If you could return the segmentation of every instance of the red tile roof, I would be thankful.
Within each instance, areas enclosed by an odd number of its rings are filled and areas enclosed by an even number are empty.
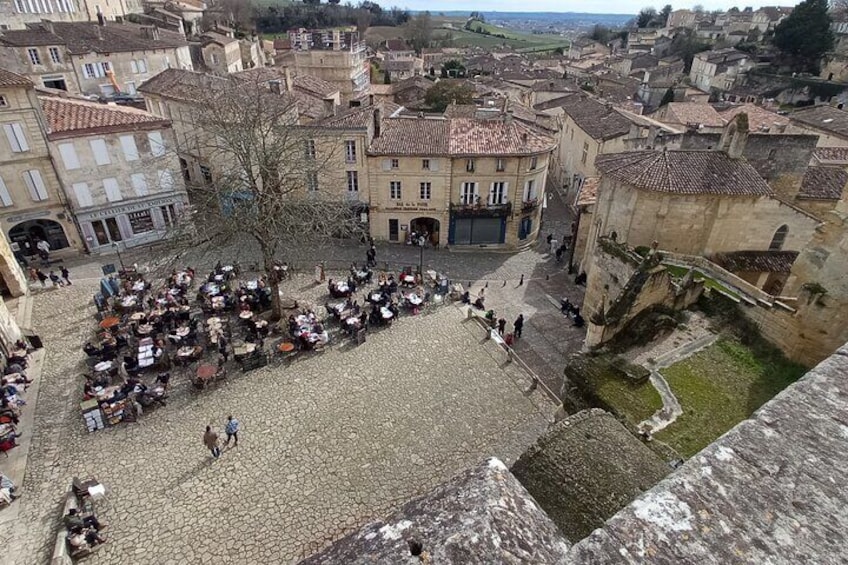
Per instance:
[[[848,163],[848,147],[819,147],[814,150],[813,156],[816,160],[823,163],[833,162]]]
[[[82,134],[89,130],[100,130],[104,128],[109,128],[119,131],[123,129],[131,131],[141,126],[168,126],[170,122],[142,110],[124,106],[110,105],[94,102],[54,97],[43,97],[39,97],[51,134],[57,134],[69,132],[78,132]]]
[[[589,177],[584,180],[577,197],[576,204],[578,206],[587,206],[595,204],[597,201],[597,194],[600,183],[600,178],[596,177]]]
[[[726,123],[724,119],[713,107],[706,103],[686,102],[671,102],[666,105],[664,110],[659,110],[665,117],[659,120],[668,123],[672,123],[684,125],[691,124],[702,125],[706,127],[723,127]]]
[[[744,113],[748,116],[749,126],[749,131],[756,133],[756,132],[774,128],[780,128],[789,125],[790,121],[788,117],[780,115],[753,104],[742,104],[744,105],[735,106],[721,112],[721,116],[729,123],[737,114]]]
[[[799,254],[797,251],[737,251],[739,252],[718,253],[711,257],[711,261],[731,272],[757,272],[761,273],[766,272],[788,274],[795,260]]]
[[[25,87],[32,87],[33,83],[25,77],[3,69],[0,69],[0,87],[8,87],[12,86]]]
[[[848,181],[848,171],[841,167],[829,166],[816,166],[807,168],[798,194],[798,198],[805,199],[840,200],[845,186]]]
[[[743,160],[730,158],[726,153],[715,151],[636,151],[632,152],[598,155],[595,161],[596,167],[605,175],[625,184],[649,191],[682,194],[718,194],[732,196],[757,196],[772,195],[773,191],[752,166]]]

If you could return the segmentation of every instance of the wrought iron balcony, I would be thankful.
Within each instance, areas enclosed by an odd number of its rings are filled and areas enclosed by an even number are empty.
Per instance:
[[[509,202],[502,204],[488,204],[484,203],[466,204],[450,203],[450,212],[454,215],[462,217],[465,216],[496,217],[509,216],[512,211],[512,204]]]
[[[522,204],[522,209],[521,207],[522,212],[528,212],[533,210],[537,208],[540,204],[539,198],[532,198],[534,199],[525,200]]]

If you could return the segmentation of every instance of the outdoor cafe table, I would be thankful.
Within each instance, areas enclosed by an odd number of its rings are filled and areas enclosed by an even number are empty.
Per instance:
[[[253,312],[249,311],[243,311],[239,314],[239,318],[243,320],[248,320],[252,319],[254,315]]]
[[[415,293],[410,293],[406,298],[409,303],[414,306],[422,305],[423,301],[424,300]]]
[[[404,283],[408,284],[412,284],[416,281],[414,275],[409,274],[405,274],[400,277],[401,281]]]
[[[144,280],[140,280],[133,283],[132,288],[131,286],[133,292],[140,292],[144,290],[145,286]]]
[[[256,345],[252,343],[245,343],[245,344],[233,347],[233,353],[235,357],[242,357],[248,355],[256,350]]]
[[[107,317],[100,322],[99,326],[104,329],[108,329],[117,326],[120,322],[120,318],[116,317]]]
[[[102,361],[94,366],[94,370],[97,372],[104,372],[110,370],[113,366],[113,361]]]
[[[138,303],[138,299],[134,296],[126,296],[121,299],[121,305],[124,307],[130,307],[134,306]]]
[[[386,320],[393,318],[393,314],[390,309],[384,306],[385,307],[381,307],[380,311],[383,319],[388,319]]]
[[[283,353],[287,353],[291,352],[295,349],[295,345],[293,343],[284,341],[278,346],[278,350]]]
[[[177,351],[177,357],[182,360],[189,360],[198,357],[202,351],[202,347],[198,346],[182,346]]]
[[[143,312],[135,312],[137,313],[133,313],[130,317],[131,320],[135,321],[139,321],[143,320],[148,316]]]
[[[153,330],[153,326],[149,324],[145,324],[140,326],[139,326],[137,331],[141,335],[145,335],[150,334]]]

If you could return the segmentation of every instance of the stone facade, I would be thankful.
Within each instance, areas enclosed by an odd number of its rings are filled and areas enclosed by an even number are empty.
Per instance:
[[[366,56],[366,45],[362,42],[356,41],[348,45],[335,42],[334,48],[322,49],[317,47],[296,49],[282,58],[282,64],[292,66],[300,74],[314,76],[337,86],[341,94],[342,102],[345,106],[359,104],[366,98],[369,92],[370,78],[370,64]]]
[[[54,127],[47,138],[61,180],[68,194],[68,202],[77,220],[89,251],[108,249],[115,244],[130,247],[161,239],[182,214],[187,201],[186,192],[180,173],[173,132],[170,123],[138,110],[105,106],[97,103],[42,98],[48,120],[58,120],[79,113],[90,117],[88,122],[69,128]],[[99,120],[97,114],[112,114]],[[111,125],[98,125],[103,122]]]
[[[70,247],[82,249],[81,242],[65,202],[62,187],[53,165],[45,135],[46,127],[39,102],[32,84],[25,78],[0,70],[0,95],[6,103],[0,107],[0,120],[5,134],[0,142],[0,179],[0,221],[14,251],[26,256],[36,254],[36,244],[38,240],[46,240],[54,251]]]
[[[17,297],[21,296],[27,293],[28,289],[28,285],[26,277],[9,243],[4,235],[0,235],[0,285],[2,285],[2,293]],[[4,305],[3,310],[6,314],[0,313],[0,324],[6,324],[9,329],[13,327],[2,319],[9,314]]]

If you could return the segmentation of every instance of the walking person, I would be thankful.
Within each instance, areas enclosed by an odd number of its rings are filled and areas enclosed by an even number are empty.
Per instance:
[[[229,346],[225,336],[221,335],[218,339],[218,346],[219,352],[222,357],[224,362],[227,362],[229,354],[227,346]]]
[[[207,426],[203,437],[203,441],[205,445],[210,451],[213,457],[213,458],[217,459],[220,455],[220,448],[218,444],[218,434],[212,430],[211,426]]]
[[[39,240],[36,246],[38,250],[39,254],[45,265],[49,265],[49,253],[51,249],[49,243],[45,240]]]
[[[54,287],[57,286],[64,286],[64,285],[57,274],[52,270],[50,270],[48,275]]]
[[[46,285],[45,284],[48,278],[48,276],[43,273],[40,269],[36,269],[36,275],[41,284],[43,289]]]
[[[521,338],[524,323],[524,319],[523,314],[519,314],[518,318],[513,322],[515,338]]]
[[[497,322],[497,328],[500,335],[503,336],[505,331],[505,327],[507,322],[505,318],[499,318]]]
[[[237,419],[230,415],[227,422],[225,426],[225,431],[227,438],[223,445],[228,446],[231,439],[235,440],[234,441],[234,447],[238,446],[238,437],[239,423]]]
[[[67,285],[72,285],[72,284],[69,278],[70,277],[70,273],[68,269],[64,266],[61,266],[60,269],[62,279],[64,280]]]

